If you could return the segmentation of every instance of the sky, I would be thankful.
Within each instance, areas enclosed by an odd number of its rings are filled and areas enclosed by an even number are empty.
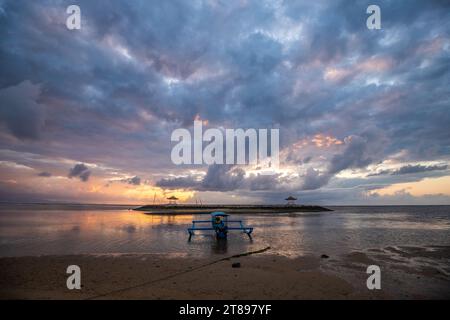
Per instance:
[[[299,203],[331,205],[450,204],[450,1],[346,1],[257,0],[129,1],[44,1],[0,0],[0,202],[61,202],[138,204],[167,202],[166,197],[175,195],[184,203],[283,203],[288,194],[297,197]],[[177,127],[192,130],[194,119],[201,120],[205,128],[277,128],[280,136],[280,166],[275,175],[261,175],[257,167],[237,165],[174,165],[171,160],[171,134]],[[81,30],[68,30],[66,8],[73,3],[81,8]],[[381,8],[381,30],[368,30],[366,9],[372,3]]]

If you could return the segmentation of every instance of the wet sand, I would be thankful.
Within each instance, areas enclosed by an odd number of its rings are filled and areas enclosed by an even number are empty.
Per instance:
[[[281,256],[270,250],[264,253],[238,257],[220,261],[220,258],[200,259],[144,254],[112,255],[82,255],[0,258],[0,299],[7,299],[432,299],[450,299],[450,266],[446,268],[450,253],[449,247],[410,248],[397,248],[370,249],[365,252],[351,252],[339,257],[331,255],[326,259],[320,255],[299,257],[293,259]],[[382,271],[382,290],[368,290],[366,286],[366,269],[369,264],[378,264]],[[66,286],[66,267],[73,264],[80,266],[82,290],[68,290]],[[442,258],[443,266],[429,266],[424,262],[428,254]],[[231,267],[236,262],[241,263],[239,268]]]

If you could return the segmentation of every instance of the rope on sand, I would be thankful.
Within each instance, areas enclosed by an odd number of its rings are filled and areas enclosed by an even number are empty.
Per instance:
[[[154,284],[155,283],[160,282],[191,272],[207,267],[220,262],[229,260],[235,258],[247,256],[255,254],[263,253],[271,248],[270,246],[259,250],[242,253],[223,258],[201,265],[196,267],[178,272],[167,276],[149,281],[139,284],[127,287],[122,288],[108,292],[89,297],[84,300],[92,300],[103,297],[113,294],[120,293],[129,290]]]

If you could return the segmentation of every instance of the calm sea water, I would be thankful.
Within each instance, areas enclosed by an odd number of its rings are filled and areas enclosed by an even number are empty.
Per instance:
[[[193,219],[209,219],[204,215],[147,215],[141,212],[129,211],[127,207],[116,206],[42,205],[4,205],[0,206],[0,256],[56,255],[61,254],[107,254],[140,253],[163,254],[173,256],[206,257],[220,255],[229,255],[271,246],[275,252],[288,256],[297,256],[305,254],[344,253],[354,250],[361,250],[391,246],[409,246],[450,245],[450,206],[391,206],[369,207],[331,207],[334,212],[270,215],[233,215],[233,219],[243,219],[247,225],[255,227],[252,241],[243,233],[231,233],[227,242],[218,243],[211,233],[197,234],[189,243],[186,229],[190,226]]]

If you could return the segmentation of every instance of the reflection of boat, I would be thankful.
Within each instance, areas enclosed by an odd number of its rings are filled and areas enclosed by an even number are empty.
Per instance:
[[[190,240],[195,231],[204,231],[208,230],[215,231],[217,239],[226,239],[228,231],[233,230],[240,230],[247,234],[251,239],[251,234],[253,230],[253,227],[244,226],[242,220],[228,220],[229,215],[223,212],[211,212],[211,220],[196,220],[192,221],[192,225],[190,229],[188,227],[189,239]],[[196,224],[205,224],[207,223],[212,225],[209,227],[196,226]],[[239,226],[229,226],[229,222],[231,224],[239,224]]]

